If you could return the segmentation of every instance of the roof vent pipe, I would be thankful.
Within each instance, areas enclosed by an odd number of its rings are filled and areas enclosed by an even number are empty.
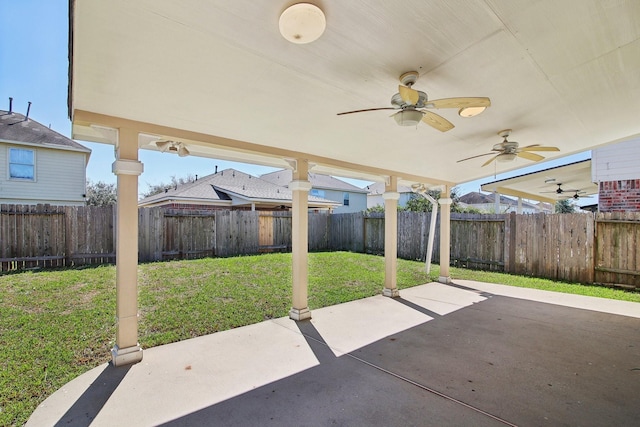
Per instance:
[[[11,97],[9,97],[9,113],[12,113],[12,108],[13,98]]]
[[[27,111],[25,116],[25,120],[28,120],[29,118],[29,114],[32,102],[30,101],[29,100],[28,105]]]
[[[215,165],[215,172],[213,172],[217,174],[218,172],[218,165]]]

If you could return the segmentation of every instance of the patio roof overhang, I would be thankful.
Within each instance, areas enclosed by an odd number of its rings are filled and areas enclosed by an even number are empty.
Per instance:
[[[287,167],[286,159],[307,158],[314,166],[313,171],[376,180],[392,175],[403,181],[442,184],[459,183],[495,174],[494,167],[481,167],[484,157],[457,164],[459,159],[487,152],[500,140],[495,133],[507,127],[514,130],[511,138],[523,144],[557,145],[561,151],[544,153],[550,159],[640,135],[640,39],[640,6],[638,2],[491,0],[466,1],[457,6],[437,1],[316,2],[326,14],[327,29],[319,40],[300,46],[286,41],[278,32],[278,16],[293,2],[256,1],[252,0],[193,2],[115,0],[111,2],[71,2],[71,61],[69,105],[75,139],[115,143],[106,130],[126,125],[139,133],[187,142],[191,154]],[[398,89],[398,76],[414,69],[421,75],[414,87],[427,93],[430,99],[464,96],[489,96],[493,105],[477,118],[461,118],[455,109],[437,111],[456,126],[445,134],[422,123],[415,127],[399,127],[385,110],[337,117],[339,112],[365,108],[390,106],[390,98]],[[528,160],[497,164],[500,172],[532,164]],[[155,149],[155,145],[141,137],[139,148]]]
[[[598,185],[592,182],[591,159],[551,168],[506,179],[490,182],[482,185],[480,189],[506,195],[545,202],[554,203],[561,199],[574,196],[578,191],[579,198],[598,194]],[[562,194],[556,191],[562,187]]]

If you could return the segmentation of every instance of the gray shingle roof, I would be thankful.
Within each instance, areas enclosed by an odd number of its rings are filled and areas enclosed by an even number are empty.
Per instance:
[[[160,202],[166,200],[190,200],[195,202],[199,200],[208,202],[229,200],[233,197],[244,199],[248,201],[292,201],[292,193],[288,188],[277,185],[257,177],[232,169],[227,169],[201,178],[193,182],[169,188],[164,192],[140,200],[139,204],[143,205]],[[321,205],[338,205],[335,202],[310,195],[308,201]]]
[[[337,190],[358,193],[366,193],[367,191],[339,179],[333,176],[313,173],[309,173],[308,178],[313,188],[331,190]],[[291,170],[285,169],[266,174],[261,175],[260,178],[277,185],[286,186],[291,182],[293,174]]]
[[[80,151],[90,153],[90,149],[64,136],[32,119],[27,119],[24,115],[13,112],[11,113],[5,110],[0,110],[0,141],[10,142],[37,144],[51,148],[62,147],[76,151]]]

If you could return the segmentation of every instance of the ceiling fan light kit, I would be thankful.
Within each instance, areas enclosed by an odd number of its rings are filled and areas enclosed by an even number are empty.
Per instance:
[[[423,114],[419,111],[414,109],[405,109],[393,115],[394,118],[398,125],[403,126],[417,126],[423,118]]]
[[[318,39],[324,33],[326,26],[326,20],[323,11],[315,5],[307,3],[298,3],[287,8],[281,15],[279,21],[279,29],[282,36],[290,42],[297,44],[303,44],[310,43]]]
[[[476,116],[480,114],[486,110],[486,107],[482,106],[477,106],[479,107],[467,107],[461,108],[458,112],[458,114],[462,117],[468,118]]]
[[[517,154],[515,153],[503,153],[498,155],[496,159],[498,162],[502,162],[504,163],[513,161],[517,158]]]

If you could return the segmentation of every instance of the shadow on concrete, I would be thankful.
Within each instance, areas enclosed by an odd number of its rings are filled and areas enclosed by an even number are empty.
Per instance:
[[[431,317],[436,318],[441,317],[441,315],[433,311],[427,309],[421,306],[402,298],[403,297],[395,297],[397,298],[392,298],[392,300],[400,303],[421,313]]]
[[[61,418],[55,425],[55,427],[67,426],[82,427],[89,426],[127,374],[132,366],[115,367],[109,363],[104,370]]]
[[[320,364],[328,362],[336,358],[334,353],[326,343],[320,334],[310,320],[306,320],[302,321],[296,321],[296,325],[305,339]]]
[[[640,415],[640,384],[635,370],[638,366],[640,334],[640,319],[564,307],[517,299],[496,296],[385,338],[340,357],[330,357],[330,351],[310,322],[299,322],[298,326],[309,342],[321,363],[314,367],[168,422],[165,426],[276,426],[285,425],[308,426],[358,425],[419,426],[577,425],[586,426],[615,425],[636,425]]]

